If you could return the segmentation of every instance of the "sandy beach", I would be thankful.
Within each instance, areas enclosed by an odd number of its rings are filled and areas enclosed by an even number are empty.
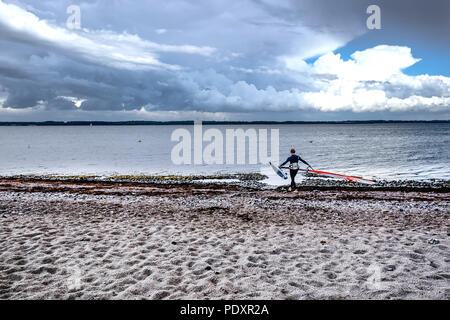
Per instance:
[[[311,299],[450,299],[450,268],[449,213],[450,195],[448,190],[428,191],[333,189],[310,189],[294,194],[279,188],[271,190],[220,184],[156,184],[108,183],[18,180],[0,179],[0,299]]]

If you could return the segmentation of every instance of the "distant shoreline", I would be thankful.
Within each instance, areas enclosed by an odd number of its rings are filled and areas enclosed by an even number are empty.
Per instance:
[[[114,126],[159,125],[194,125],[193,119],[188,121],[54,121],[32,122],[0,122],[0,126],[92,126]],[[450,120],[369,120],[348,120],[346,121],[203,121],[202,124],[206,125],[268,125],[275,124],[279,125],[288,124],[385,124],[408,123],[450,123]]]

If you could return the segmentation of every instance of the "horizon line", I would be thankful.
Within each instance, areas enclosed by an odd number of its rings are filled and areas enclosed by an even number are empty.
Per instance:
[[[73,125],[77,126],[90,125],[94,126],[109,125],[161,125],[182,124],[189,125],[201,120],[173,120],[167,121],[145,120],[106,121],[100,120],[89,121],[89,120],[57,121],[50,120],[48,121],[0,121],[0,126],[68,126]],[[263,124],[365,124],[388,123],[450,123],[450,120],[330,120],[286,121],[262,120],[243,121],[237,120],[225,120],[221,121],[209,120],[201,121],[204,125],[215,124]]]

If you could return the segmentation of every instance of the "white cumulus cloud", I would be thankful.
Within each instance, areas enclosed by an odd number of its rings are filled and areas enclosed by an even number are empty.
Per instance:
[[[353,53],[350,60],[343,60],[339,54],[327,53],[315,61],[311,68],[310,72],[318,75],[323,74],[334,76],[335,78],[318,84],[322,89],[317,92],[308,92],[303,95],[307,104],[316,109],[323,111],[335,111],[350,110],[355,112],[376,111],[396,111],[417,110],[440,111],[449,108],[449,97],[450,79],[442,76],[431,76],[427,75],[409,76],[403,73],[403,69],[411,66],[421,60],[413,57],[410,47],[380,45],[375,47]]]
[[[304,90],[302,86],[294,87],[284,90],[278,90],[269,85],[265,88],[258,88],[253,84],[242,80],[222,86],[205,89],[197,87],[193,88],[194,101],[191,106],[208,110],[236,112],[315,110],[326,112],[350,111],[358,113],[363,112],[388,111],[392,112],[417,111],[445,111],[450,109],[450,78],[442,76],[434,76],[426,75],[410,76],[404,73],[404,69],[411,66],[421,60],[413,57],[410,47],[380,45],[362,51],[358,51],[351,55],[350,59],[345,60],[339,55],[331,52],[320,56],[313,64],[307,64],[304,60],[292,58],[285,58],[285,67],[281,72],[284,76],[303,81],[312,90]],[[252,74],[256,73],[258,69],[250,70],[234,68],[234,70]]]
[[[180,66],[161,62],[158,58],[158,52],[167,52],[202,55],[207,56],[211,55],[216,49],[209,47],[200,47],[189,45],[166,45],[144,40],[138,36],[126,33],[119,34],[104,30],[92,31],[85,29],[78,32],[52,25],[46,21],[41,19],[31,12],[13,4],[6,4],[0,0],[0,28],[2,37],[29,44],[39,43],[68,56],[87,60],[94,63],[111,67],[135,70],[158,69],[179,70]]]

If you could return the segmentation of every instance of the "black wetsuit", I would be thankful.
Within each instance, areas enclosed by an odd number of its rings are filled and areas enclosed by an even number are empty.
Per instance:
[[[298,163],[300,161],[310,167],[310,165],[304,160],[299,156],[294,154],[287,158],[288,159],[279,166],[281,166],[285,165],[288,162],[290,162],[290,164],[294,163]],[[290,169],[291,185],[292,188],[296,188],[295,179],[296,174],[297,176],[298,170],[298,169]]]

